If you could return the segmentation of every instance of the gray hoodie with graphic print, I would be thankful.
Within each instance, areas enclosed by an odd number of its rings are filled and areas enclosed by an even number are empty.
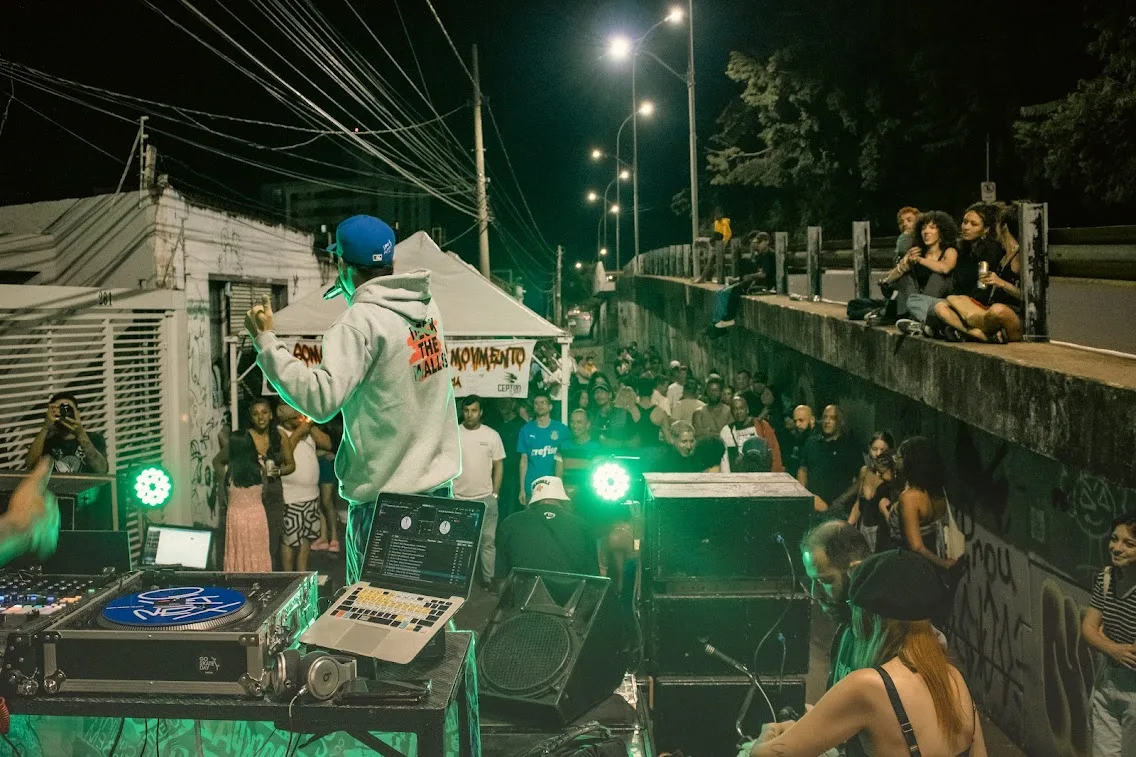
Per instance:
[[[340,481],[340,494],[350,503],[374,502],[380,492],[421,493],[445,484],[460,474],[461,466],[456,410],[440,312],[430,293],[430,271],[421,270],[370,279],[358,287],[351,305],[322,337],[322,363],[311,368],[289,353],[287,346],[270,331],[256,337],[257,362],[270,383],[288,403],[317,422],[325,422],[342,410],[345,432],[335,460],[335,472]]]

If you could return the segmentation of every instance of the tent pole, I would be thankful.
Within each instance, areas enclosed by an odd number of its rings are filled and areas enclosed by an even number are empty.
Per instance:
[[[239,426],[238,409],[238,376],[237,353],[237,340],[230,338],[228,342],[229,361],[230,407],[229,406],[231,416],[230,423],[232,432],[236,432]]]
[[[571,375],[568,371],[570,356],[570,348],[571,338],[566,339],[560,338],[561,348],[561,370],[562,382],[561,422],[567,425],[569,412],[568,408],[569,402],[569,388],[571,385]]]

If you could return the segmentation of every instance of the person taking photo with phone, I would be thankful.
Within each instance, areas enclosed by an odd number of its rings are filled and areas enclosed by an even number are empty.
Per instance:
[[[54,459],[56,473],[87,474],[105,474],[108,470],[105,439],[99,433],[87,431],[83,426],[77,398],[71,393],[61,392],[53,395],[49,400],[43,423],[25,458],[25,469],[32,470],[44,454]]]

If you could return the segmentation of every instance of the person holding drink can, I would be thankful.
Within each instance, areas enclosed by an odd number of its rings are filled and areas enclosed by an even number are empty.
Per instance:
[[[1018,241],[1021,218],[1021,203],[1015,203],[1002,211],[996,225],[997,255],[985,255],[979,263],[975,288],[966,294],[956,294],[937,304],[934,312],[946,325],[944,335],[948,340],[957,341],[967,340],[983,342],[1005,343],[1022,340],[1021,308],[1022,308],[1020,247]]]

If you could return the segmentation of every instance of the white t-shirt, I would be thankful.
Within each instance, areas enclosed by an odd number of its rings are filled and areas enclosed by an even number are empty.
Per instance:
[[[315,443],[309,433],[296,445],[293,454],[296,467],[294,472],[281,478],[285,504],[296,504],[319,499],[319,465]],[[292,433],[282,426],[277,426],[282,436],[291,438]]]
[[[741,429],[736,429],[732,422],[721,430],[720,434],[726,448],[721,463],[721,472],[731,472],[730,459],[736,456],[737,452],[731,452],[731,449],[740,449],[748,439],[757,437],[757,432],[753,422]]]
[[[666,397],[669,407],[673,409],[676,405],[683,397],[684,389],[683,385],[673,381],[668,387]]]
[[[505,452],[501,438],[497,431],[483,424],[473,430],[469,430],[463,424],[459,426],[459,440],[461,448],[462,470],[461,474],[453,480],[453,496],[462,499],[480,499],[493,494],[492,470],[493,462],[505,459]]]

